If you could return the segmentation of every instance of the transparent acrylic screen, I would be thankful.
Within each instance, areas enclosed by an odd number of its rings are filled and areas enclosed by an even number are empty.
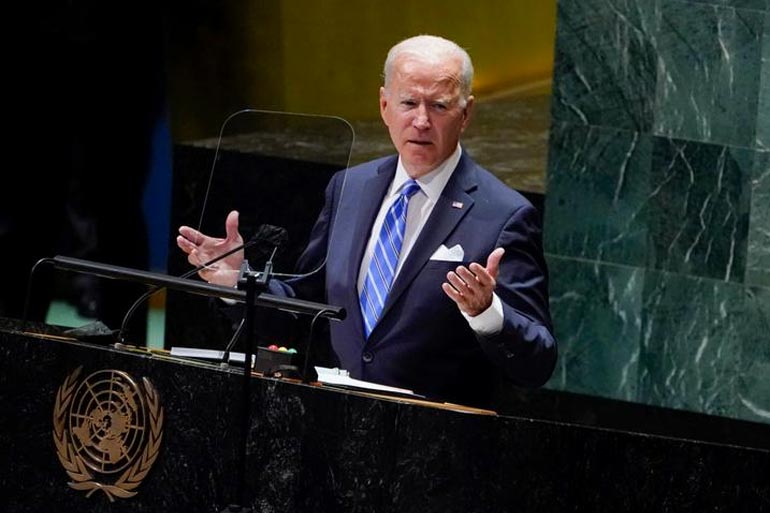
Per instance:
[[[307,264],[311,266],[297,269],[297,261],[308,240],[314,223],[323,206],[326,186],[334,174],[348,168],[354,137],[353,129],[345,119],[335,117],[248,109],[234,113],[224,121],[217,139],[198,141],[194,144],[216,150],[204,194],[196,203],[200,205],[200,218],[197,228],[205,234],[223,237],[225,220],[231,210],[239,211],[239,230],[245,241],[255,236],[260,239],[245,252],[253,269],[259,270],[271,256],[274,271],[280,275],[317,272],[323,265],[325,258]],[[281,235],[283,228],[287,237]]]

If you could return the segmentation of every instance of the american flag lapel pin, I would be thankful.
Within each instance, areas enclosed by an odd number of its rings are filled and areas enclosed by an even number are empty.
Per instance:
[[[461,209],[463,208],[463,203],[458,201],[453,201],[452,203],[452,207],[454,208]]]

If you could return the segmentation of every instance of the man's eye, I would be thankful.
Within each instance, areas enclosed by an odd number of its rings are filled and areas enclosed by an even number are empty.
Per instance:
[[[409,107],[414,107],[416,104],[416,102],[412,100],[404,100],[400,103],[402,103],[402,105]]]
[[[440,103],[436,103],[434,104],[433,105],[434,109],[438,110],[439,111],[444,111],[448,108],[446,104]]]

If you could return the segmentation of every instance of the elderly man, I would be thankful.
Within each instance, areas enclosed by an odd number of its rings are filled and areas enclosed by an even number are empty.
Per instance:
[[[379,92],[380,112],[398,154],[356,166],[334,176],[327,189],[326,202],[299,263],[300,269],[314,269],[325,261],[322,271],[299,280],[271,284],[271,290],[344,307],[348,313],[346,321],[331,323],[331,345],[340,367],[349,371],[354,378],[411,389],[428,397],[467,404],[487,406],[496,376],[501,373],[516,385],[537,388],[549,379],[556,361],[556,345],[549,316],[547,272],[542,252],[539,218],[531,203],[475,163],[458,142],[469,122],[474,102],[471,92],[473,69],[470,57],[459,45],[440,37],[421,35],[400,42],[389,51],[384,68],[384,83]],[[189,227],[180,227],[177,243],[195,266],[241,244],[237,212],[231,212],[226,221],[226,238],[211,238]],[[201,271],[201,278],[211,282],[234,287],[243,253],[237,253],[214,268]]]

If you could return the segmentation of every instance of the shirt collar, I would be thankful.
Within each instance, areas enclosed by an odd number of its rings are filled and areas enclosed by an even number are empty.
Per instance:
[[[458,144],[454,152],[443,162],[435,169],[417,179],[416,180],[422,191],[432,202],[436,202],[440,196],[445,186],[451,177],[459,161],[462,154],[461,146]],[[400,155],[399,157],[395,175],[387,196],[391,196],[399,192],[407,181],[411,180],[404,167]]]

